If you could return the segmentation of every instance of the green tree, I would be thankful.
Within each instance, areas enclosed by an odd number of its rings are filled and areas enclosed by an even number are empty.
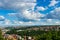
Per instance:
[[[0,30],[0,40],[4,40],[4,37],[3,39],[1,28]]]

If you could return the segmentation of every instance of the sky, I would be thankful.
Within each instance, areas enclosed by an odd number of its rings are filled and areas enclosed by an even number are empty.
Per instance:
[[[60,25],[60,0],[0,0],[0,25],[23,25],[21,26],[25,25],[23,26],[28,25],[28,26],[31,25],[29,26],[34,25]]]

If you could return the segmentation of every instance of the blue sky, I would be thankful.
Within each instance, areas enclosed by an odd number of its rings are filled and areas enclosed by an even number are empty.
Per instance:
[[[57,25],[55,24],[60,25],[60,0],[0,0],[0,24],[3,25]]]

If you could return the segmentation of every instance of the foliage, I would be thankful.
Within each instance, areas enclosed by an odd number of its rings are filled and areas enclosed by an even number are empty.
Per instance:
[[[16,32],[18,31],[14,29],[6,33],[9,34],[14,34],[12,33],[22,36],[26,35],[24,36],[32,36],[33,37],[34,35],[35,39],[36,40],[60,40],[60,31],[55,31],[57,30],[52,31],[51,29],[51,31],[47,31],[35,30],[27,30]]]
[[[0,40],[4,40],[4,37],[3,39],[1,28],[0,30]]]

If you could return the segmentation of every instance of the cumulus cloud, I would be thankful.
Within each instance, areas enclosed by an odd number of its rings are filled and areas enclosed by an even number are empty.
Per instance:
[[[41,17],[44,17],[45,15],[38,12],[36,12],[25,10],[22,14],[18,13],[8,13],[9,16],[19,18],[17,19],[24,20],[30,20],[31,21],[32,20],[39,21]]]
[[[4,0],[2,1],[0,0],[1,1],[1,3],[0,1],[1,5],[0,9],[2,7],[3,10],[3,8],[13,10],[15,10],[13,11],[17,10],[17,13],[8,13],[9,16],[15,17],[19,20],[23,20],[24,22],[24,20],[28,21],[33,20],[40,20],[40,17],[43,17],[45,15],[38,12],[34,12],[34,8],[36,5],[36,0]],[[42,8],[41,6],[41,10],[44,10],[43,6]],[[3,5],[4,6],[2,6],[2,5]]]
[[[15,21],[14,19],[14,24],[21,25],[25,26],[23,25],[27,26],[25,25],[29,25],[32,26],[30,25],[35,25],[36,22],[28,21],[29,22],[19,21]]]
[[[59,24],[60,22],[56,22],[56,24]]]
[[[50,4],[48,5],[51,6],[55,6],[58,2],[59,1],[53,0],[52,0]]]
[[[30,7],[30,8],[34,6],[36,1],[37,0],[1,0],[3,1],[0,0],[0,5],[1,3],[0,7],[7,9],[13,9],[11,10],[19,9],[19,11],[21,7],[22,9],[20,10],[28,8]],[[3,6],[2,7],[2,5],[3,5]]]
[[[2,21],[6,18],[4,16],[0,16],[0,21]]]
[[[7,25],[11,24],[10,20],[6,19],[4,21],[5,26],[6,25]]]
[[[52,22],[52,19],[47,19],[47,22]]]
[[[45,18],[52,19],[59,19],[60,21],[60,7],[59,7],[57,8],[56,8],[48,14],[47,14]]]
[[[24,16],[25,17],[29,19],[36,20],[40,19],[40,17],[44,17],[44,14],[38,13],[40,12],[36,13],[32,11],[32,12],[26,10],[23,14]]]
[[[11,23],[10,20],[6,19],[4,16],[0,16],[0,22],[1,26],[2,24],[6,25],[9,25]]]
[[[37,11],[44,11],[45,9],[45,8],[41,6],[37,6]]]
[[[29,24],[29,25],[43,25],[44,24],[44,25],[47,25],[47,24],[54,24],[55,22],[52,23],[52,20],[53,18],[56,18],[59,19],[60,18],[60,15],[59,14],[60,11],[59,10],[60,10],[60,8],[57,8],[49,14],[46,15],[42,14],[39,12],[38,11],[44,11],[45,9],[44,7],[41,7],[41,6],[40,7],[39,6],[37,7],[37,12],[36,11],[34,11],[35,9],[34,9],[36,5],[36,0],[0,0],[0,9],[9,9],[9,10],[14,10],[14,11],[17,11],[16,13],[8,13],[9,16],[17,18],[18,19],[13,21],[13,24],[28,25]],[[8,19],[6,19],[3,16],[0,16],[0,20],[2,20],[5,19],[4,21],[4,24],[9,25],[9,24],[12,24],[12,21]],[[54,0],[52,1],[52,0],[49,6],[54,6],[58,2]],[[45,20],[41,22],[41,18],[50,18],[49,19],[45,21]],[[58,23],[57,21],[56,23]],[[3,22],[0,22],[3,23]],[[32,21],[34,21],[32,22]],[[58,16],[57,16],[58,15]],[[59,18],[58,18],[59,17]],[[52,18],[52,19],[51,19]]]
[[[31,20],[40,20],[40,17],[43,17],[45,15],[38,12],[37,12],[34,11],[34,8],[36,6],[36,0],[17,0],[17,1],[15,1],[13,0],[13,1],[12,0],[11,1],[9,1],[9,3],[7,2],[6,3],[8,3],[9,5],[7,5],[8,10],[9,8],[13,10],[18,10],[18,12],[17,13],[8,13],[9,16],[15,16],[18,20],[20,20],[20,21],[23,20],[23,21],[25,20],[25,21],[31,21]],[[41,7],[41,10],[44,10],[44,8],[43,7]],[[11,1],[12,1],[12,2]]]

